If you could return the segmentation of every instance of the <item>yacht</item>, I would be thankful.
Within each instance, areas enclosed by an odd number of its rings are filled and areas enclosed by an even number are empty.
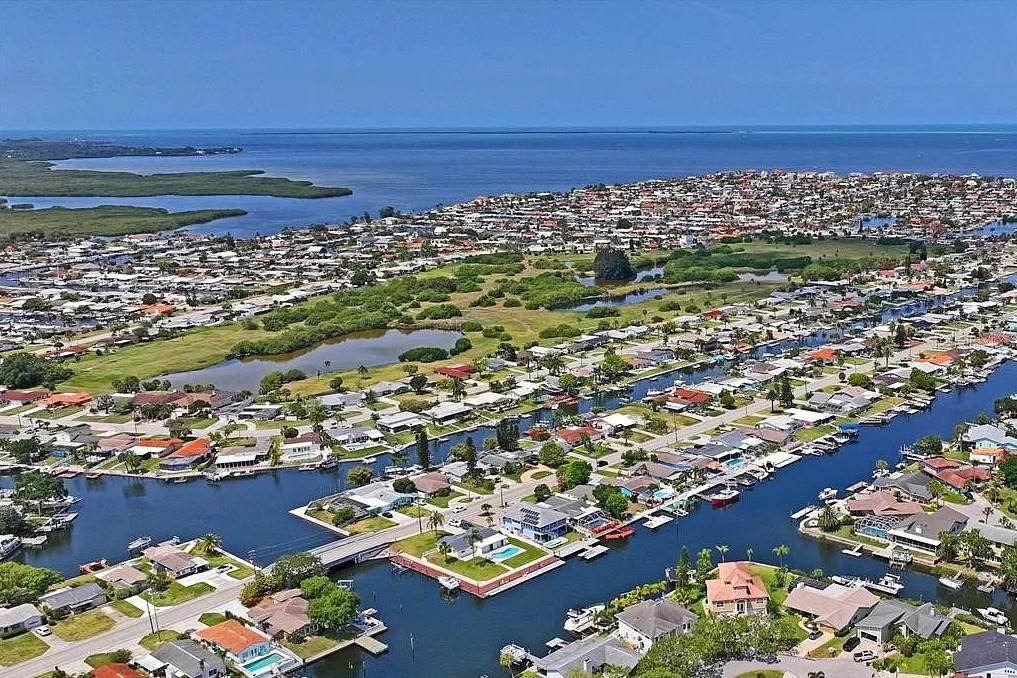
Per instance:
[[[897,595],[903,587],[899,576],[888,573],[876,582],[867,581],[863,583],[867,588],[892,595]]]
[[[130,553],[136,553],[141,551],[150,546],[152,542],[152,538],[149,536],[143,536],[135,539],[128,544],[127,548]]]
[[[938,579],[938,582],[942,585],[948,588],[955,590],[959,589],[963,587],[963,581],[958,578],[954,578],[943,576]]]
[[[21,539],[14,535],[7,534],[3,535],[0,535],[0,560],[6,558],[15,552],[22,544]]]
[[[460,582],[457,578],[449,576],[440,576],[438,580],[440,584],[445,590],[452,591],[459,590]]]
[[[827,500],[836,498],[837,494],[837,490],[833,488],[825,488],[818,494],[818,499],[825,502]]]
[[[984,619],[1000,626],[1004,626],[1008,625],[1009,621],[1005,614],[999,609],[992,607],[988,607],[986,608],[979,608],[977,611]]]
[[[605,609],[605,605],[599,604],[590,607],[579,609],[572,609],[568,610],[563,628],[570,633],[579,633],[588,628],[595,622],[598,614]]]
[[[705,499],[715,508],[725,506],[737,502],[740,497],[740,492],[729,488],[725,488],[714,493],[705,496]]]

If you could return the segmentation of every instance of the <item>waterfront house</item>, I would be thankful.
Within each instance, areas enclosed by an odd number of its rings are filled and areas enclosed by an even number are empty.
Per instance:
[[[39,603],[48,611],[60,615],[85,611],[103,605],[107,602],[107,595],[97,583],[91,582],[80,586],[62,589],[40,596]]]
[[[963,443],[975,449],[988,448],[1003,448],[1010,452],[1017,452],[1017,439],[1008,435],[1005,430],[997,426],[989,424],[970,426],[962,436]]]
[[[725,616],[745,614],[766,614],[769,601],[769,594],[761,578],[751,573],[748,562],[722,562],[718,567],[718,577],[707,581],[707,591],[704,609],[707,613]]]
[[[934,499],[933,494],[928,488],[932,478],[920,472],[912,473],[896,473],[875,480],[873,484],[876,489],[889,491],[902,499],[909,499],[926,504]]]
[[[927,603],[917,607],[896,599],[882,599],[873,607],[869,613],[856,623],[857,635],[860,639],[886,644],[897,632],[906,637],[916,635],[927,639],[942,636],[952,621],[951,618],[938,612],[933,604]]]
[[[988,678],[1002,678],[1017,675],[1017,637],[994,631],[984,631],[979,633],[963,636],[960,647],[952,656],[953,662],[957,671],[966,676],[984,676]]]
[[[427,417],[436,425],[444,425],[467,416],[473,412],[471,407],[462,403],[449,401],[441,403],[431,408],[424,410],[421,414]]]
[[[900,545],[932,553],[936,552],[941,542],[940,536],[945,533],[954,534],[961,532],[965,528],[967,520],[966,516],[953,509],[944,507],[939,509],[933,513],[915,515],[904,520],[895,527],[887,531],[887,538],[891,541]]]
[[[457,534],[442,537],[438,543],[444,543],[450,545],[449,556],[461,560],[471,560],[477,557],[484,557],[488,554],[501,548],[509,543],[505,535],[487,527],[474,527],[467,525],[465,530]],[[471,535],[477,539],[475,541],[471,540]],[[475,530],[476,534],[472,535]]]
[[[867,408],[871,405],[875,398],[874,394],[868,394],[862,389],[851,390],[843,389],[833,393],[818,391],[812,394],[808,401],[810,407],[830,413],[846,416]],[[863,391],[858,393],[855,391]]]
[[[211,443],[208,438],[202,437],[187,442],[183,444],[160,461],[160,469],[171,472],[188,470],[207,459],[212,453]]]
[[[381,432],[374,428],[360,427],[353,427],[344,429],[331,429],[326,431],[326,435],[336,444],[341,446],[349,450],[356,450],[379,445],[384,444],[385,440],[384,436]]]
[[[271,638],[256,630],[245,625],[234,619],[226,620],[195,633],[195,637],[209,646],[213,651],[224,652],[226,659],[230,660],[241,666],[272,651],[272,643]]]
[[[565,535],[568,531],[568,516],[552,508],[520,502],[509,507],[501,516],[501,531],[523,537],[539,543],[544,543]]]
[[[96,573],[96,577],[108,583],[119,593],[136,593],[144,588],[147,578],[146,574],[129,564],[124,563],[101,571]]]
[[[281,461],[290,463],[319,458],[325,447],[321,440],[321,436],[317,432],[311,431],[282,441],[280,445]]]
[[[438,493],[451,488],[448,478],[442,474],[437,472],[429,472],[411,478],[418,492],[429,497],[434,496]]]
[[[609,666],[621,666],[632,670],[642,657],[640,653],[630,648],[613,635],[594,635],[569,643],[553,651],[544,657],[535,659],[533,665],[537,675],[543,678],[566,678],[578,671],[587,673],[598,672]]]
[[[36,606],[28,603],[24,603],[16,606],[0,609],[0,637],[5,638],[43,625],[43,616]]]
[[[173,676],[186,676],[190,678],[225,678],[228,674],[224,661],[216,654],[193,640],[181,639],[164,643],[149,655],[140,658],[134,662],[150,675]]]
[[[663,597],[659,600],[645,601],[630,606],[616,615],[618,626],[616,633],[619,639],[643,653],[647,652],[658,639],[671,636],[690,633],[694,622],[698,617],[692,612]]]
[[[148,547],[142,553],[158,571],[164,572],[172,578],[177,579],[207,569],[209,564],[206,560],[185,551],[171,544]]]
[[[148,438],[143,438],[138,440],[130,450],[134,455],[140,458],[153,458],[166,456],[180,447],[184,442],[175,438],[168,439]]]
[[[880,601],[879,597],[862,587],[849,587],[838,584],[830,584],[821,589],[806,582],[800,582],[789,594],[785,602],[785,607],[810,618],[822,629],[835,633],[851,626],[870,612]]]
[[[391,483],[387,482],[375,482],[361,487],[348,490],[342,494],[345,503],[349,503],[369,514],[378,514],[396,509],[413,503],[413,495],[397,493],[392,489]]]
[[[298,639],[306,637],[317,630],[317,625],[307,615],[308,601],[302,597],[300,589],[287,589],[268,596],[248,611],[248,615],[258,628],[274,638],[279,637]]]
[[[909,501],[902,501],[897,499],[892,491],[879,491],[869,494],[861,494],[855,495],[846,501],[846,507],[849,513],[855,516],[878,516],[907,517],[920,514],[924,511],[920,503]]]
[[[987,447],[974,449],[970,452],[969,459],[971,463],[984,466],[995,467],[1005,459],[1007,452],[1005,448],[1001,447]]]
[[[419,415],[413,412],[406,411],[380,417],[376,422],[379,429],[396,433],[421,427],[426,425],[425,420]]]

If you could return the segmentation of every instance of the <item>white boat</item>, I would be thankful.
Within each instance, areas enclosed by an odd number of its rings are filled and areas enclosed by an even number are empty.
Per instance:
[[[865,581],[863,585],[867,588],[892,595],[897,595],[903,587],[899,576],[887,573],[881,579],[876,582],[869,581]]]
[[[837,490],[833,488],[825,488],[818,494],[818,499],[825,502],[826,500],[836,498],[837,494]]]
[[[149,536],[143,536],[135,539],[129,543],[127,547],[128,551],[132,553],[139,552],[151,545],[153,539]]]
[[[849,556],[854,557],[860,557],[862,554],[862,544],[858,544],[858,545],[850,549],[842,549],[842,553]]]
[[[4,559],[14,553],[22,544],[22,542],[20,538],[16,536],[7,534],[9,535],[0,535],[0,559]]]
[[[959,589],[963,587],[963,581],[957,578],[953,578],[944,576],[938,579],[938,582],[942,585],[948,588],[955,590]]]
[[[441,586],[445,589],[449,591],[453,591],[457,590],[460,586],[460,582],[457,578],[448,576],[440,576],[438,580]]]
[[[599,604],[590,607],[579,609],[572,609],[568,610],[563,628],[570,633],[579,633],[593,624],[596,620],[598,614],[605,609],[606,605]]]
[[[1009,621],[1005,614],[999,609],[992,607],[985,608],[980,608],[977,610],[980,615],[988,621],[989,621],[1000,626],[1007,626]]]
[[[673,516],[660,515],[649,517],[644,523],[644,526],[650,529],[654,529],[663,525],[673,520]]]
[[[47,540],[47,535],[39,535],[41,536],[25,537],[21,538],[22,545],[27,546],[33,547],[37,547],[43,545]]]

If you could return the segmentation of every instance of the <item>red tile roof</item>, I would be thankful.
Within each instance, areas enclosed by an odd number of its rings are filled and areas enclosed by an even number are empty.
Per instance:
[[[239,655],[253,645],[266,642],[268,638],[233,619],[225,621],[205,629],[196,633],[197,637],[227,650],[235,655]]]

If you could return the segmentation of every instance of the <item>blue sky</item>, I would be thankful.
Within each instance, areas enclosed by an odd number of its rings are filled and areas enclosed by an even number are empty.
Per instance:
[[[1017,123],[1017,2],[680,2],[414,2],[248,2],[0,1],[4,25],[0,42],[0,129],[96,129],[294,127],[690,126],[694,125]]]

